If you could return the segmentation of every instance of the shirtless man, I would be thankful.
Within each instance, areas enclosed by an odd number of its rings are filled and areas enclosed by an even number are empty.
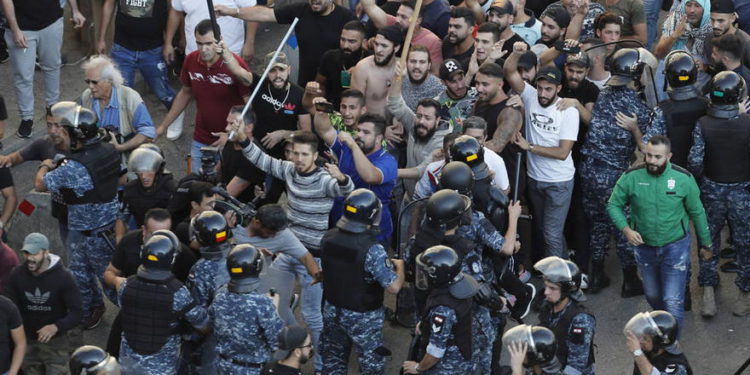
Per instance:
[[[355,67],[352,76],[352,89],[357,89],[365,94],[365,102],[369,113],[384,115],[388,90],[395,73],[395,55],[403,45],[404,37],[399,27],[395,25],[391,25],[379,29],[373,43],[374,54],[360,61]]]

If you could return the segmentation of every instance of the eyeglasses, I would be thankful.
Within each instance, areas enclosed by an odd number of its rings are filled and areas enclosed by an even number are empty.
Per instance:
[[[99,80],[93,80],[85,79],[84,82],[88,85],[92,85],[90,84],[96,85],[101,81]]]

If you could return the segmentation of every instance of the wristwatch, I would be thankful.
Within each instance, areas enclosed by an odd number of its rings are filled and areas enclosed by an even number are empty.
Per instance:
[[[644,354],[642,350],[640,349],[638,349],[634,351],[631,353],[635,356],[633,357],[638,357],[643,355]]]
[[[421,371],[419,363],[418,362],[415,366],[414,370],[418,373],[421,373]]]
[[[529,144],[529,151],[532,152],[533,152],[533,150],[535,146],[534,144]]]

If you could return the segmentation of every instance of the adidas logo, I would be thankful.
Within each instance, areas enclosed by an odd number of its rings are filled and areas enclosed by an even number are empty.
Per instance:
[[[42,304],[46,303],[50,296],[50,292],[41,293],[38,287],[36,289],[33,295],[28,292],[25,292],[26,297],[31,303],[36,304]]]

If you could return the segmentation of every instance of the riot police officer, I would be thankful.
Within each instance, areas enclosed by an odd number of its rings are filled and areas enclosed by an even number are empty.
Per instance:
[[[105,309],[101,290],[96,279],[104,285],[102,276],[113,253],[113,239],[112,230],[118,210],[117,187],[120,169],[120,155],[111,144],[101,142],[99,135],[98,121],[95,113],[72,102],[60,102],[51,107],[52,116],[60,118],[60,123],[66,130],[70,137],[72,154],[59,165],[51,160],[44,160],[38,171],[36,188],[40,191],[48,190],[54,193],[61,193],[64,202],[68,207],[68,233],[66,241],[66,247],[70,256],[70,269],[75,278],[82,297],[83,324],[86,329],[94,328],[100,321]],[[114,299],[114,291],[106,289],[110,298]]]
[[[98,347],[89,345],[85,345],[80,347],[73,352],[69,361],[69,367],[71,375],[121,375],[120,367],[115,358],[111,356],[105,351]]]
[[[654,115],[657,120],[647,130],[643,138],[643,142],[647,142],[652,135],[665,135],[670,139],[672,146],[672,155],[671,162],[682,167],[687,167],[689,151],[692,145],[692,135],[697,119],[705,115],[709,101],[701,95],[700,91],[695,86],[698,75],[698,68],[692,56],[686,52],[679,49],[670,53],[665,59],[665,73],[668,86],[667,92],[669,99],[660,102],[654,111]]]
[[[193,218],[190,223],[191,240],[195,241],[199,244],[201,257],[193,266],[189,274],[186,284],[197,304],[207,309],[212,302],[218,289],[229,282],[230,278],[226,265],[226,259],[231,246],[229,241],[232,236],[232,232],[225,217],[216,211],[209,210],[201,213]],[[194,336],[183,345],[183,358],[188,359],[192,370],[205,374],[215,374],[216,347],[214,334],[210,334],[206,337]]]
[[[385,369],[385,357],[389,352],[383,345],[382,329],[385,316],[383,305],[383,290],[393,294],[398,294],[404,280],[404,264],[402,260],[388,259],[385,249],[377,240],[377,228],[382,212],[382,203],[372,191],[365,189],[356,189],[348,195],[344,202],[344,211],[336,226],[325,234],[321,242],[323,278],[325,283],[325,301],[323,313],[324,327],[321,336],[321,355],[323,362],[323,374],[342,375],[347,373],[347,364],[352,344],[356,346],[361,374],[383,374]]]
[[[523,324],[506,331],[502,338],[503,345],[507,348],[510,353],[510,364],[512,375],[538,374],[551,375],[558,375],[562,374],[559,363],[556,358],[557,346],[557,342],[554,333],[546,327],[527,325]]]
[[[707,215],[713,244],[712,251],[701,249],[700,254],[699,285],[703,287],[702,315],[709,317],[715,314],[714,288],[718,285],[719,277],[717,270],[721,231],[726,220],[732,228],[733,241],[737,254],[736,258],[740,271],[735,281],[740,292],[733,308],[733,314],[739,316],[750,315],[750,220],[750,156],[750,114],[740,113],[738,104],[745,97],[747,90],[746,82],[736,72],[725,71],[718,74],[712,79],[710,93],[711,103],[706,116],[700,118],[693,134],[693,146],[690,152],[689,166],[694,174],[703,177],[701,183],[701,196]]]
[[[227,256],[226,267],[230,276],[230,281],[219,289],[209,309],[209,313],[213,320],[213,330],[216,337],[218,355],[217,366],[217,374],[260,374],[263,364],[270,359],[277,344],[278,335],[283,327],[283,323],[277,312],[278,296],[274,300],[269,296],[258,292],[260,285],[259,275],[263,268],[262,253],[252,245],[242,244],[234,247]]]
[[[124,372],[130,374],[167,374],[176,373],[178,362],[181,323],[185,322],[200,330],[205,330],[208,325],[208,314],[203,306],[197,305],[187,288],[174,278],[171,269],[180,244],[170,232],[164,230],[165,234],[155,234],[144,244],[141,253],[141,263],[136,274],[126,279],[118,277],[117,286],[122,314],[123,335],[119,358]]]
[[[425,354],[418,360],[405,361],[402,366],[404,373],[411,374],[423,373],[437,375],[470,374],[473,368],[472,317],[473,298],[477,294],[479,286],[475,279],[462,271],[462,262],[459,254],[450,247],[440,245],[431,247],[420,254],[416,258],[415,287],[429,292],[423,315],[418,327],[421,336],[420,347]]]
[[[544,293],[545,301],[539,314],[540,325],[550,329],[554,332],[557,343],[556,356],[565,374],[578,373],[586,375],[594,374],[593,364],[594,360],[593,342],[596,322],[594,316],[588,312],[580,303],[585,298],[580,288],[581,280],[581,272],[575,263],[555,256],[551,256],[541,260],[534,265],[535,269],[541,273],[544,280],[545,288]]]
[[[140,145],[131,153],[128,162],[128,171],[136,174],[138,178],[128,182],[125,186],[122,197],[122,215],[124,220],[118,222],[117,230],[118,238],[126,233],[127,229],[133,229],[133,224],[139,229],[143,224],[146,211],[152,208],[167,208],[175,187],[172,173],[165,173],[165,161],[163,155],[151,147],[159,147],[150,145]]]
[[[632,317],[625,326],[624,332],[628,349],[633,355],[635,364],[634,374],[649,375],[656,373],[663,375],[692,375],[692,370],[687,359],[676,340],[678,328],[676,319],[667,311],[655,310],[657,311],[639,313]]]

